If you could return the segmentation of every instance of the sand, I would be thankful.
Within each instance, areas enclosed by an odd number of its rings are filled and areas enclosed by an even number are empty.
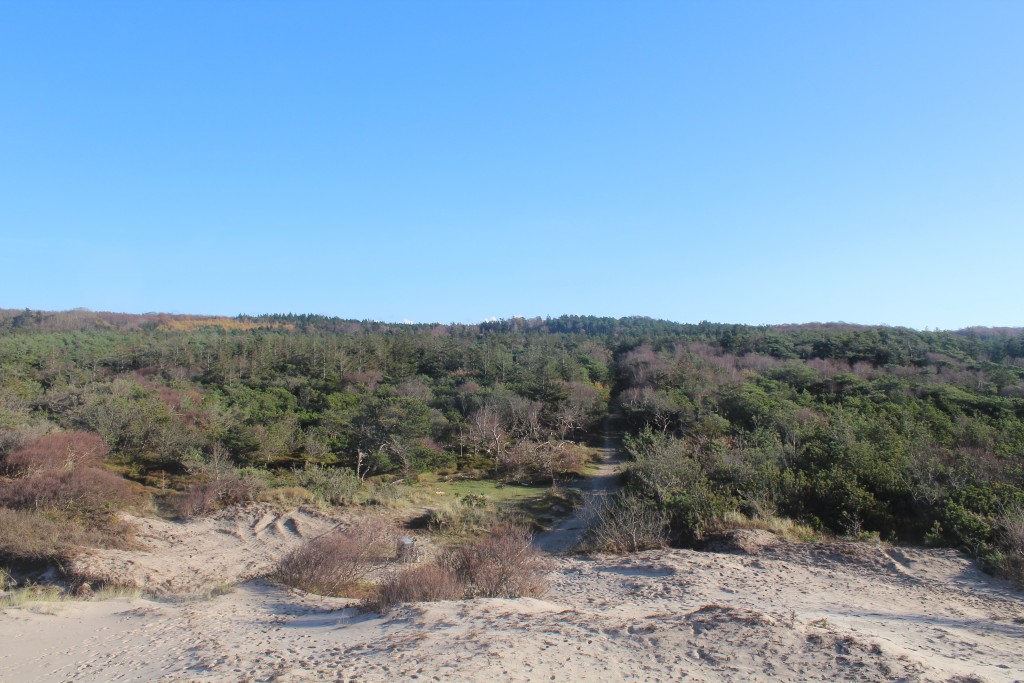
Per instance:
[[[267,574],[282,555],[303,543],[336,528],[344,528],[346,518],[328,515],[307,507],[285,512],[279,511],[268,504],[252,504],[221,511],[209,517],[196,519],[186,523],[123,515],[135,528],[140,551],[96,550],[87,552],[70,564],[70,573],[86,581],[136,587],[161,595],[178,595],[232,585]]]
[[[542,599],[483,599],[407,605],[384,615],[359,613],[354,601],[305,595],[259,580],[249,580],[218,596],[201,599],[134,599],[48,604],[5,610],[0,616],[0,679],[7,681],[402,681],[761,681],[1011,681],[1024,679],[1024,594],[981,572],[971,560],[954,551],[842,543],[802,545],[782,542],[765,532],[743,532],[716,552],[678,550],[650,551],[625,557],[557,557],[552,560],[550,592]],[[97,567],[120,568],[132,581],[164,590],[177,586],[194,595],[200,580],[221,582],[256,575],[287,548],[336,522],[305,510],[285,516],[261,508],[224,513],[220,518],[170,529],[152,528],[151,550],[117,566],[114,554],[92,556]],[[216,536],[227,550],[205,552],[193,533]],[[247,559],[241,572],[224,560],[243,548]],[[169,545],[162,531],[174,531],[177,545]]]

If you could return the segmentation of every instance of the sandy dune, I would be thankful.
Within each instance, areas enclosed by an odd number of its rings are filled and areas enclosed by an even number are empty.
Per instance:
[[[87,581],[137,587],[153,593],[178,595],[238,583],[267,574],[278,558],[293,548],[344,523],[343,519],[326,515],[307,507],[281,513],[268,504],[254,504],[248,506],[224,510],[212,516],[184,523],[152,518],[127,517],[135,526],[141,551],[94,550],[78,558],[70,567],[71,573]]]
[[[793,681],[941,681],[964,680],[1009,681],[1024,679],[1024,595],[978,571],[974,564],[956,552],[848,544],[791,545],[762,532],[743,532],[731,552],[651,551],[627,557],[555,558],[546,599],[480,600],[409,605],[384,616],[358,613],[351,601],[297,594],[257,579],[213,599],[185,601],[115,600],[7,610],[0,618],[0,678],[6,681],[82,680],[243,681],[388,681],[392,680],[497,681],[657,681],[675,679],[698,681],[788,680]],[[259,552],[287,537],[295,538],[331,524],[330,519],[278,516],[285,531],[291,518],[301,533],[268,532],[264,516],[238,533],[251,540],[249,564],[239,577],[258,571],[273,553]],[[151,560],[144,573],[163,586],[193,586],[190,580]],[[203,565],[190,545],[181,555],[193,554],[184,571],[224,577],[223,565]]]

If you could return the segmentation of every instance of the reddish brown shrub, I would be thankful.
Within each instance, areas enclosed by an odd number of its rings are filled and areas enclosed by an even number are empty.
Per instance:
[[[466,596],[467,587],[452,570],[437,563],[433,562],[412,567],[391,575],[378,586],[374,594],[365,604],[367,609],[378,612],[383,612],[400,603],[459,599]]]
[[[0,506],[23,509],[48,509],[85,512],[120,509],[139,502],[139,495],[130,482],[111,472],[95,468],[78,468],[68,471],[52,470],[31,476],[10,480],[0,486]]]
[[[488,533],[475,541],[455,549],[449,559],[456,576],[468,587],[471,595],[482,597],[502,597],[541,596],[546,590],[547,563],[541,553],[532,546],[532,535],[529,529],[512,523],[504,522],[492,526]]]
[[[395,535],[392,527],[382,519],[366,518],[353,523],[349,528],[320,537],[293,551],[282,559],[275,574],[275,578],[286,585],[314,594],[330,596],[351,596],[358,591],[375,567],[393,556]]]
[[[5,464],[9,471],[19,474],[28,475],[41,472],[99,466],[110,449],[100,435],[90,432],[72,431],[54,433],[35,439],[12,452],[5,460]]]
[[[208,514],[229,506],[242,504],[253,500],[264,487],[259,480],[247,477],[230,476],[221,479],[208,481],[191,486],[176,497],[172,503],[173,512],[180,518],[188,518]]]

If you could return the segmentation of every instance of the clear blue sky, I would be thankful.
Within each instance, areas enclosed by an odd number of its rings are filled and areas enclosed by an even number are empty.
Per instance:
[[[0,30],[0,307],[198,313],[312,312],[354,318],[448,322],[569,313],[762,324],[836,320],[909,326],[1024,325],[1024,3],[1018,2],[424,2],[34,1],[3,2]]]

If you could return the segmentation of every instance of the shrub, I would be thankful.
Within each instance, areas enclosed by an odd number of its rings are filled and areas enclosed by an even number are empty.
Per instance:
[[[129,482],[116,474],[95,468],[77,468],[69,471],[53,470],[22,478],[11,480],[0,486],[0,506],[23,509],[51,509],[83,512],[118,509],[137,503],[140,497]]]
[[[207,514],[232,505],[236,505],[252,501],[263,488],[263,483],[255,478],[232,475],[220,479],[208,481],[193,485],[177,496],[172,503],[173,512],[180,518],[186,518]]]
[[[701,543],[708,531],[718,525],[720,519],[730,512],[728,498],[714,490],[705,479],[689,490],[671,497],[665,507],[668,514],[672,540],[674,544],[690,546]]]
[[[132,547],[133,531],[131,525],[111,515],[98,515],[88,521],[86,526],[60,513],[0,508],[0,561],[18,563],[35,563],[49,561],[63,561],[79,546],[105,547],[126,549]]]
[[[0,556],[4,561],[23,562],[34,562],[64,557],[70,547],[75,541],[74,527],[62,524],[38,512],[0,508]]]
[[[1006,514],[999,522],[1000,535],[999,542],[999,556],[996,566],[999,572],[1014,582],[1019,586],[1024,587],[1024,509],[1017,509]]]
[[[53,433],[37,438],[13,451],[4,461],[9,471],[19,474],[26,475],[55,470],[68,470],[87,467],[97,467],[102,464],[103,459],[109,451],[109,447],[98,434],[79,431]]]
[[[456,577],[467,586],[469,595],[481,597],[504,597],[541,596],[546,589],[547,564],[542,554],[532,546],[532,535],[528,528],[508,522],[493,524],[485,535],[474,541],[455,548],[448,559]]]
[[[652,507],[640,497],[630,493],[620,493],[610,500],[606,498],[595,498],[584,513],[588,521],[582,544],[583,549],[594,552],[626,553],[666,547],[668,543],[668,516]]]
[[[458,599],[466,595],[466,586],[452,570],[436,562],[431,562],[391,574],[376,589],[372,597],[366,601],[365,606],[372,611],[383,612],[398,604],[409,602],[420,602]]]
[[[328,596],[350,596],[359,589],[374,569],[393,555],[395,534],[391,526],[381,519],[365,518],[355,522],[346,529],[322,536],[292,551],[280,561],[274,576],[280,583],[311,593]]]
[[[305,468],[296,472],[296,483],[312,492],[315,497],[328,504],[337,506],[351,504],[362,483],[351,469],[331,468],[314,464],[307,464]]]

